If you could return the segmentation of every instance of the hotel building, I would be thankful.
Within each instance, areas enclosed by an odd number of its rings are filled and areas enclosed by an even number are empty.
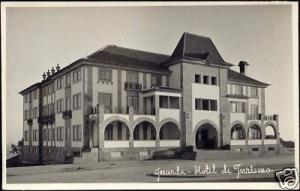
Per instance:
[[[117,159],[140,159],[151,158],[155,153],[173,148],[184,148],[190,146],[195,150],[231,149],[237,152],[256,153],[279,152],[279,134],[278,115],[265,113],[265,92],[269,84],[258,81],[246,75],[247,62],[243,61],[239,62],[240,72],[232,70],[233,64],[224,61],[210,38],[184,32],[171,56],[125,48],[113,45],[109,45],[84,58],[80,59],[61,69],[58,65],[43,75],[43,80],[19,92],[23,97],[23,128],[24,142],[23,161],[46,164],[72,162],[75,157],[94,157],[95,161]]]

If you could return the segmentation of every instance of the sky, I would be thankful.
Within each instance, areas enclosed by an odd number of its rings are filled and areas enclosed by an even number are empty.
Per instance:
[[[279,113],[279,131],[282,138],[286,140],[295,140],[297,136],[295,132],[296,125],[293,110],[296,105],[293,100],[293,93],[298,90],[293,89],[293,82],[292,37],[292,18],[290,5],[241,5],[230,6],[175,6],[153,7],[103,7],[25,8],[6,8],[6,102],[7,106],[6,111],[7,118],[6,135],[6,144],[15,143],[22,138],[22,96],[17,93],[35,83],[42,80],[42,73],[59,63],[62,68],[78,59],[84,57],[109,44],[113,44],[124,47],[166,54],[171,54],[183,33],[188,32],[210,37],[225,61],[237,65],[240,60],[245,60],[250,64],[246,72],[249,76],[272,85],[266,89],[266,113],[272,114]],[[236,65],[231,69],[238,70]]]

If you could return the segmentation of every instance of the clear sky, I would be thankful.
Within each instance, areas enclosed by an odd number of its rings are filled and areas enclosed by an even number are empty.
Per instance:
[[[150,7],[107,7],[65,8],[7,8],[6,38],[7,42],[6,78],[7,88],[6,94],[7,102],[7,143],[16,143],[22,136],[22,96],[18,92],[42,79],[42,73],[59,63],[62,68],[80,58],[84,57],[100,48],[110,44],[166,54],[171,54],[183,32],[188,32],[211,37],[220,53],[225,60],[236,65],[241,60],[247,61],[250,65],[247,69],[247,74],[256,79],[271,84],[266,91],[266,114],[279,113],[281,137],[287,140],[295,140],[295,127],[292,108],[296,106],[292,100],[293,91],[292,60],[292,38],[291,5],[266,5],[254,6],[244,5],[242,6],[204,6]],[[236,71],[238,66],[233,67]]]

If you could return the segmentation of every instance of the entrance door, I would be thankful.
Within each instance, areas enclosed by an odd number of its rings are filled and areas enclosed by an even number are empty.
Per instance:
[[[198,129],[196,133],[196,141],[195,139],[196,144],[196,148],[199,149],[213,149],[217,148],[218,142],[217,137],[217,132],[215,128],[210,124],[202,124]]]

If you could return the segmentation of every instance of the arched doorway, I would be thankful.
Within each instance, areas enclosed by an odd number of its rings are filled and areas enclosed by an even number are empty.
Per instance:
[[[248,130],[248,139],[252,140],[251,139],[255,140],[260,139],[261,139],[262,135],[260,127],[257,125],[255,124],[251,126]]]
[[[113,121],[108,124],[105,128],[104,135],[104,140],[129,140],[130,134],[128,126],[124,123],[124,122],[116,120],[118,121]]]
[[[246,138],[245,132],[244,128],[239,124],[237,124],[233,126],[231,130],[231,139],[234,140],[241,140]]]
[[[171,122],[168,122],[164,124],[161,128],[159,134],[160,139],[163,140],[176,140],[180,139],[180,132],[178,127],[175,123]]]
[[[275,128],[273,126],[269,125],[265,127],[265,139],[276,139],[277,138]]]
[[[196,133],[196,148],[199,149],[216,149],[218,145],[218,135],[217,131],[214,126],[208,123],[205,123],[199,127]]]
[[[136,125],[133,132],[133,139],[136,140],[155,140],[156,138],[156,131],[154,127],[150,122],[146,121],[145,121]]]

